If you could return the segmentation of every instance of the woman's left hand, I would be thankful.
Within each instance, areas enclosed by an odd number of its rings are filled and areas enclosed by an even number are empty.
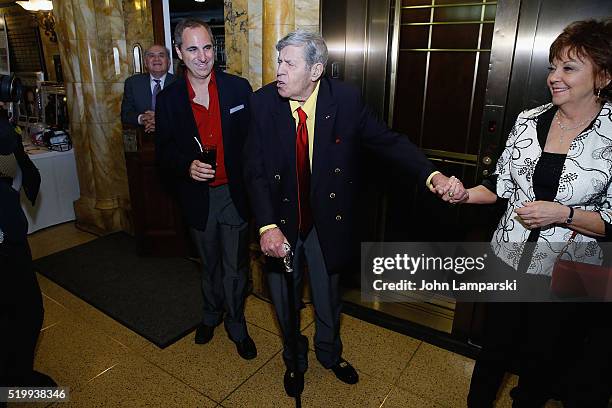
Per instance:
[[[531,202],[524,202],[523,207],[517,208],[514,211],[520,218],[523,224],[529,229],[538,228],[558,223],[565,223],[569,215],[569,208],[566,206],[558,203],[546,201],[535,201]]]

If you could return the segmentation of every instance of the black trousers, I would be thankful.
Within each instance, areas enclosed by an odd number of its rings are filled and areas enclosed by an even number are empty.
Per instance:
[[[300,310],[303,306],[301,298],[303,277],[305,265],[308,265],[312,299],[315,311],[315,327],[314,344],[317,360],[326,368],[330,368],[338,362],[342,355],[343,346],[340,335],[340,321],[342,304],[339,289],[339,274],[329,274],[327,270],[319,242],[316,228],[313,228],[305,239],[298,238],[294,251],[293,265],[294,271],[294,294],[296,315],[299,323]],[[290,327],[288,289],[285,274],[269,272],[267,276],[270,293],[283,336],[283,358],[287,368],[293,367],[293,357],[289,343],[292,335]],[[306,336],[300,335],[298,339],[297,349],[297,370],[304,373],[308,366],[307,354],[308,350],[308,342]]]
[[[215,327],[223,320],[230,339],[236,342],[244,340],[248,335],[246,321],[244,315],[244,306],[248,282],[248,223],[241,218],[231,198],[228,185],[209,188],[209,209],[206,229],[202,231],[191,228],[190,232],[202,262],[202,289],[204,304],[203,317],[202,321],[204,325]]]
[[[27,384],[33,370],[35,348],[42,326],[44,314],[41,291],[33,269],[30,249],[26,240],[22,242],[5,242],[0,245],[0,328],[1,343],[0,356],[0,384],[13,385]]]
[[[519,383],[513,403],[514,408],[529,408],[542,407],[551,396],[562,400],[566,408],[606,408],[612,391],[612,325],[609,319],[612,303],[488,303],[486,313],[483,346],[475,365],[468,397],[468,408],[492,408],[504,375],[513,358],[519,360]]]

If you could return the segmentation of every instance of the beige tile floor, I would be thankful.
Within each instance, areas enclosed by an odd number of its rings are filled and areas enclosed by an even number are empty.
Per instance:
[[[39,275],[46,313],[35,362],[35,368],[49,374],[61,385],[71,387],[71,402],[49,405],[55,407],[227,407],[293,407],[293,400],[285,395],[282,384],[283,367],[279,332],[270,304],[252,296],[246,301],[246,317],[250,332],[258,347],[258,357],[250,361],[241,360],[222,330],[218,330],[212,342],[203,346],[193,344],[193,333],[163,350],[128,329],[47,279]],[[474,361],[423,342],[345,315],[342,324],[344,355],[360,372],[360,383],[351,387],[339,382],[330,371],[322,369],[311,351],[303,399],[303,407],[384,407],[445,408],[464,407]],[[77,230],[69,223],[33,234],[29,239],[36,258],[91,240],[94,236]],[[314,330],[314,311],[308,306],[302,313],[303,331],[310,339],[311,349]],[[509,377],[497,407],[510,407],[509,391],[516,382],[516,378]],[[28,407],[42,406],[37,404],[24,404]]]

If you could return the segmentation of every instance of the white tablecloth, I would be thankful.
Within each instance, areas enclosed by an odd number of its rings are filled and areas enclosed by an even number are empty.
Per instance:
[[[22,207],[29,222],[28,234],[53,225],[73,220],[75,216],[73,204],[80,196],[74,150],[64,152],[48,151],[40,152],[37,150],[28,152],[30,158],[41,173],[41,185],[39,194],[34,207],[29,203],[22,190],[21,199]]]

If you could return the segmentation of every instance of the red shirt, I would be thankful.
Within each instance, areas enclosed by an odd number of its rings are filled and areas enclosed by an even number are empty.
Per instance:
[[[224,153],[220,110],[218,93],[214,71],[211,74],[208,86],[209,98],[209,105],[208,109],[204,106],[193,101],[195,94],[186,74],[185,77],[188,89],[189,98],[202,145],[208,144],[216,145],[217,150],[216,155],[217,164],[215,178],[208,184],[214,187],[229,183],[228,182],[224,161]]]

